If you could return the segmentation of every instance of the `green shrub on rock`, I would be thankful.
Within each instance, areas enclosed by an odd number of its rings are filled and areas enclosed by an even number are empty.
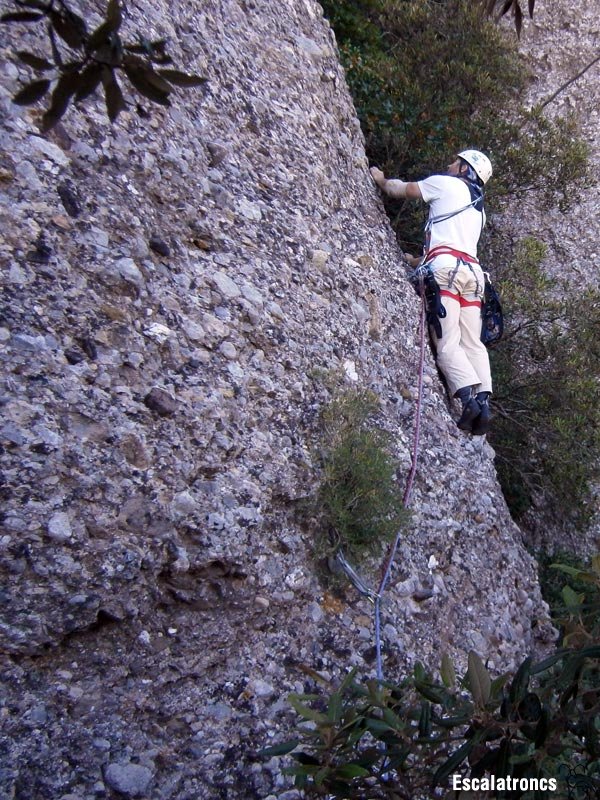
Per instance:
[[[334,549],[341,546],[347,553],[354,555],[374,550],[381,542],[389,541],[406,522],[408,513],[403,507],[396,477],[397,465],[391,453],[391,437],[374,422],[379,409],[378,397],[368,390],[351,389],[337,392],[330,404],[325,407],[321,417],[323,438],[322,459],[323,475],[318,497],[324,514],[325,529],[332,534]]]

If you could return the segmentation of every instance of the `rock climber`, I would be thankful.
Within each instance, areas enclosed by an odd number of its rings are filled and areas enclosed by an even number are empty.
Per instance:
[[[407,182],[397,179],[386,179],[384,173],[376,167],[371,167],[371,174],[376,184],[390,197],[425,201],[429,206],[429,217],[425,228],[426,236],[423,257],[417,257],[405,252],[408,264],[421,270],[431,270],[437,283],[446,314],[440,318],[434,337],[438,365],[446,379],[451,395],[461,401],[463,409],[457,427],[476,435],[484,435],[490,428],[489,397],[493,393],[488,352],[481,340],[481,307],[485,284],[484,274],[477,258],[477,245],[486,219],[484,208],[484,185],[492,175],[492,166],[488,157],[478,150],[465,150],[448,166],[446,174],[431,176],[417,182]]]

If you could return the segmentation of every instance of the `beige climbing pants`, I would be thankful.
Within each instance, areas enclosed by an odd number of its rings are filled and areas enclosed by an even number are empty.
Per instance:
[[[446,310],[446,317],[440,319],[442,334],[440,339],[433,333],[437,354],[437,363],[447,381],[451,395],[463,387],[474,386],[476,391],[492,392],[492,385],[489,359],[487,349],[481,341],[481,305],[484,292],[484,276],[481,267],[475,263],[467,263],[451,255],[444,254],[435,258],[431,265],[436,280],[440,288],[441,300]]]

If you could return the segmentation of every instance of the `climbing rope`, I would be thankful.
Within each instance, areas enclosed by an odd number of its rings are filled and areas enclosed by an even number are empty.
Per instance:
[[[348,562],[339,548],[336,554],[336,560],[338,564],[360,593],[374,603],[374,618],[377,679],[383,681],[381,630],[381,601],[387,585],[401,537],[403,531],[399,530],[383,562],[381,570],[381,578],[376,592],[370,589]],[[405,508],[409,508],[411,502],[418,461],[419,451],[422,409],[426,330],[426,304],[423,280],[420,278],[421,310],[419,328],[419,336],[420,348],[418,386],[414,435],[410,469],[402,501]]]

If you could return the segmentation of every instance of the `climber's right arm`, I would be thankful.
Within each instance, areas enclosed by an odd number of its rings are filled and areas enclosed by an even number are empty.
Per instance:
[[[410,200],[418,200],[423,198],[418,183],[414,182],[407,182],[397,179],[386,179],[384,173],[376,167],[372,167],[370,171],[374,181],[381,189],[384,193],[393,198],[406,198]]]

